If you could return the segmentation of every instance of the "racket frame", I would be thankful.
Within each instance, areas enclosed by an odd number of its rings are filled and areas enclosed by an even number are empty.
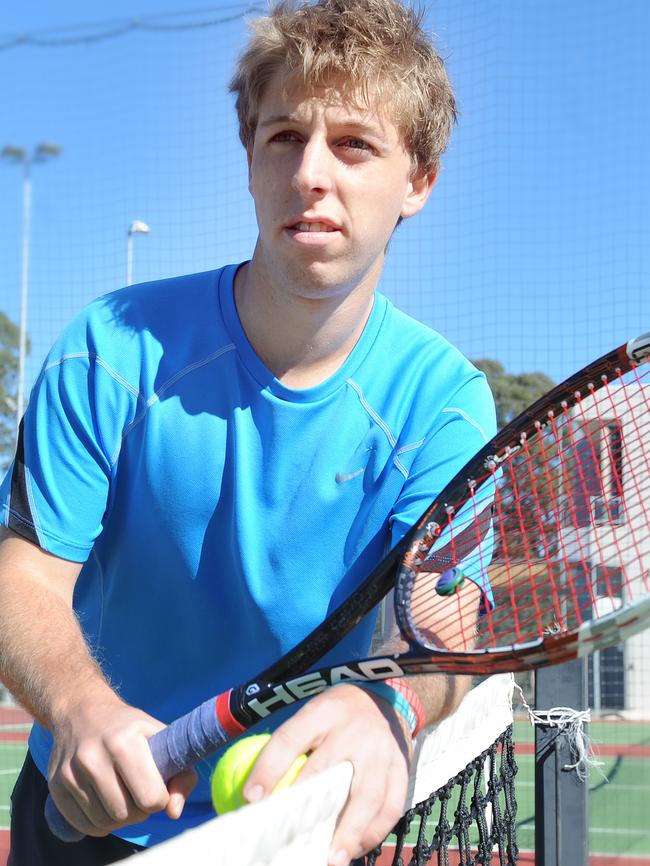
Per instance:
[[[446,487],[409,533],[407,549],[397,572],[394,597],[395,612],[400,631],[411,646],[423,645],[422,636],[412,620],[410,598],[420,561],[417,540],[425,540],[420,549],[425,550],[432,539],[441,535],[459,505],[466,503],[468,491],[479,489],[477,479],[483,477],[491,481],[501,465],[522,448],[525,440],[530,445],[543,429],[552,423],[557,416],[567,414],[581,399],[613,381],[611,374],[618,376],[626,374],[650,357],[650,331],[600,357],[549,391],[521,413],[476,453]],[[545,638],[539,638],[529,643],[513,644],[506,652],[521,654],[522,660],[528,652],[536,659],[535,647],[544,642]],[[576,657],[570,651],[565,657],[561,642],[549,649],[555,664]],[[492,673],[513,670],[527,670],[539,667],[540,663],[531,660],[527,667],[490,667]],[[496,656],[498,649],[468,651],[462,654],[472,658],[475,653],[489,652]],[[429,646],[430,652],[437,652],[436,648]],[[445,670],[451,672],[445,663]]]

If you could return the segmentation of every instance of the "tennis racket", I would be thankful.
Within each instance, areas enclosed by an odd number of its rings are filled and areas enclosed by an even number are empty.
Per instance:
[[[480,674],[529,670],[574,659],[623,641],[650,625],[650,512],[645,499],[650,495],[650,363],[650,331],[598,359],[550,391],[503,429],[465,465],[417,522],[349,598],[296,647],[253,681],[213,697],[151,738],[149,747],[165,780],[207,756],[276,711],[343,681],[370,681],[425,673]],[[398,628],[411,649],[406,653],[356,660],[314,671],[310,669],[393,589]],[[470,578],[483,587],[485,611],[470,623],[461,603],[462,585]],[[46,807],[47,822],[58,837],[72,842],[82,836],[64,820],[49,797]],[[445,620],[443,630],[431,625]]]

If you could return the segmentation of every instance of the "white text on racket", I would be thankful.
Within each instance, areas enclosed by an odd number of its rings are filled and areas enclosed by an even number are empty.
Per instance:
[[[324,672],[313,672],[295,678],[272,688],[270,696],[263,699],[256,698],[248,703],[248,707],[261,718],[268,716],[280,705],[290,705],[299,700],[313,696],[331,686],[350,681],[369,680],[380,680],[403,675],[403,670],[396,662],[389,658],[379,658],[362,661],[353,666],[345,665],[334,667]]]

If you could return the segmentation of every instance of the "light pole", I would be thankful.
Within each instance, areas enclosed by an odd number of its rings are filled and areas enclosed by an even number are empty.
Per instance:
[[[127,234],[127,257],[126,280],[126,285],[129,286],[132,282],[133,260],[133,236],[137,234],[148,234],[150,231],[150,227],[142,221],[138,220],[134,220],[130,225]]]
[[[24,389],[27,329],[30,230],[31,208],[31,166],[35,163],[41,163],[59,155],[63,149],[59,146],[51,143],[41,143],[31,152],[24,148],[8,145],[4,147],[0,153],[0,157],[23,166],[23,212],[22,235],[22,257],[20,299],[19,354],[18,384],[16,406],[16,428],[17,432],[24,410]]]

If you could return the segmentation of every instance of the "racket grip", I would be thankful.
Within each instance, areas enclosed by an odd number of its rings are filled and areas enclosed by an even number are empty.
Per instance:
[[[232,735],[225,731],[217,716],[216,701],[213,697],[155,734],[148,741],[155,762],[164,780],[167,781],[179,772],[205,758],[232,739]],[[85,835],[70,824],[59,811],[52,798],[49,794],[45,806],[45,818],[52,833],[61,840],[67,842],[80,841]]]
[[[229,742],[232,737],[224,729],[220,723],[217,715],[215,698],[211,698],[184,716],[177,719],[168,726],[152,736],[148,742],[156,764],[164,780],[167,781],[179,772],[195,764]]]

